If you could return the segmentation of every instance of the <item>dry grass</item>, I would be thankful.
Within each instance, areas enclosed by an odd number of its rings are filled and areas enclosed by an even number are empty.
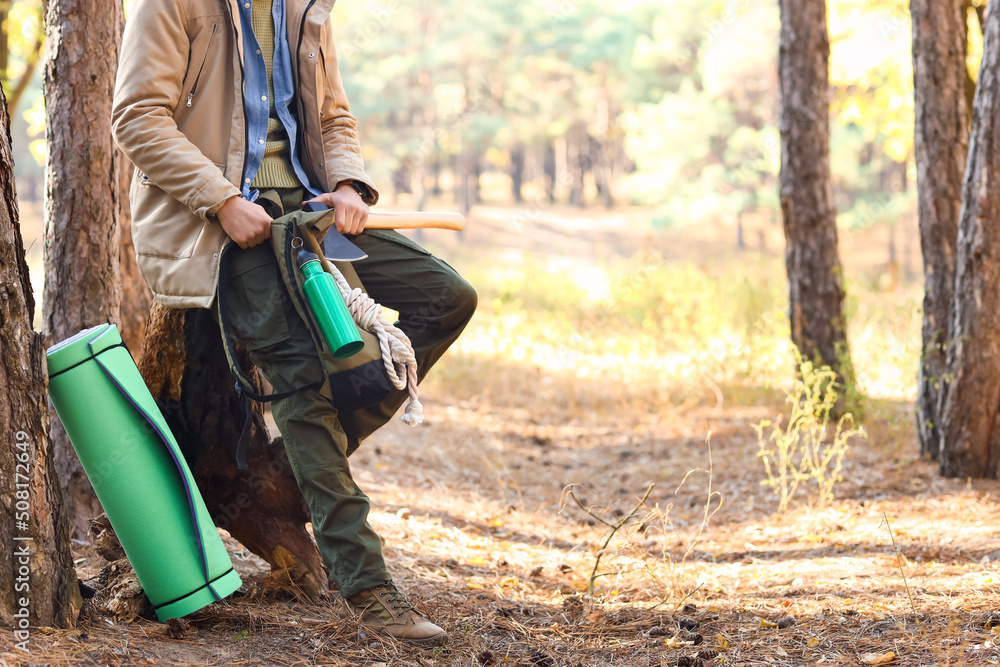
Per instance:
[[[854,665],[892,652],[900,666],[991,664],[1000,661],[996,638],[1000,510],[997,482],[941,480],[933,464],[918,460],[912,413],[913,318],[899,322],[893,315],[916,310],[913,285],[892,293],[858,284],[852,307],[852,330],[869,332],[854,348],[856,362],[873,400],[865,424],[870,439],[853,443],[834,502],[821,510],[797,504],[781,514],[763,479],[753,425],[782,409],[785,370],[779,256],[744,257],[754,280],[734,284],[735,269],[714,264],[698,239],[691,240],[689,257],[677,261],[679,242],[660,238],[659,263],[645,275],[647,299],[669,288],[673,301],[652,324],[627,319],[636,293],[572,302],[569,287],[552,278],[586,254],[586,239],[611,239],[600,267],[609,278],[621,278],[620,260],[645,243],[642,231],[570,233],[543,224],[534,240],[549,251],[528,253],[515,228],[485,216],[455,262],[480,276],[483,308],[464,339],[423,388],[429,423],[413,431],[395,421],[366,443],[351,461],[355,476],[374,502],[372,521],[386,542],[386,557],[399,585],[451,633],[449,643],[436,649],[416,649],[365,634],[336,615],[337,600],[306,604],[270,582],[263,563],[229,539],[237,567],[247,584],[240,594],[189,617],[186,631],[169,636],[165,625],[145,620],[124,624],[91,615],[76,630],[35,630],[29,657],[14,651],[9,631],[0,631],[0,656],[10,664],[185,665],[671,665],[706,648],[720,652],[714,665]],[[603,550],[592,595],[586,595],[594,565],[611,529],[565,498],[567,486],[595,516],[616,526],[653,483],[648,499]],[[82,577],[96,576],[100,564],[87,547],[77,555]],[[621,352],[647,349],[653,359],[674,353],[669,370]],[[561,349],[557,334],[583,326],[587,337]],[[882,516],[890,517],[898,558]],[[438,247],[454,244],[448,236],[434,236]],[[901,576],[900,564],[913,597],[914,612]],[[711,432],[711,476],[706,439]],[[670,320],[672,337],[659,335]]]

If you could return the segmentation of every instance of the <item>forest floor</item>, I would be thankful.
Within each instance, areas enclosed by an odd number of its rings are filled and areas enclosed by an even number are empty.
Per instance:
[[[464,239],[429,233],[426,242],[469,276],[481,291],[480,310],[465,336],[421,388],[428,421],[414,430],[394,420],[351,458],[354,475],[373,501],[372,523],[384,538],[386,558],[400,588],[451,635],[437,648],[415,648],[369,634],[337,616],[338,599],[309,603],[277,583],[261,560],[224,535],[245,586],[232,597],[189,616],[179,630],[144,618],[125,623],[90,613],[75,630],[33,629],[28,655],[14,649],[10,631],[0,630],[0,661],[12,665],[450,665],[527,667],[613,665],[960,665],[1000,663],[1000,507],[997,481],[941,479],[934,463],[919,459],[913,413],[914,348],[919,342],[919,285],[885,278],[884,255],[870,235],[845,236],[842,251],[851,288],[852,351],[868,401],[861,417],[868,438],[853,438],[833,500],[823,503],[801,491],[784,512],[766,481],[755,424],[787,410],[790,369],[782,311],[781,240],[767,227],[763,250],[735,251],[727,229],[652,233],[640,212],[540,215],[478,209]],[[90,546],[81,543],[76,554],[80,577],[93,585],[102,564]],[[732,279],[734,270],[748,276],[748,287]]]

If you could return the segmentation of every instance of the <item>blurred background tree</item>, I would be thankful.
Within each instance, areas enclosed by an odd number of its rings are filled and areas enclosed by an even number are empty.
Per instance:
[[[917,416],[921,452],[935,459],[940,454],[942,410],[948,382],[946,356],[952,321],[951,317],[959,220],[962,204],[962,187],[969,147],[969,108],[967,94],[970,79],[966,61],[969,39],[968,0],[913,0],[911,4],[915,85],[915,147],[917,184],[919,192],[919,225],[925,268],[925,289],[923,303],[922,349],[918,383]]]
[[[648,205],[657,226],[679,226],[725,221],[737,246],[763,241],[745,238],[747,223],[778,224],[777,43],[779,22],[777,4],[766,0],[720,0],[666,5],[648,0],[625,0],[610,6],[590,0],[551,0],[472,6],[447,0],[429,5],[403,0],[368,0],[352,12],[334,11],[341,65],[371,172],[390,201],[424,209],[430,197],[467,211],[476,204],[557,203],[579,206]],[[839,225],[855,228],[877,225],[886,229],[888,264],[900,261],[895,245],[910,242],[897,231],[900,216],[915,216],[909,14],[906,0],[830,0],[832,114],[831,158]],[[12,111],[17,174],[22,200],[39,201],[44,124],[38,70],[42,0],[13,0],[0,4],[5,48],[0,54],[4,91],[21,99]],[[978,25],[968,51],[977,64],[982,37]],[[976,23],[978,0],[967,0],[970,20]]]
[[[778,69],[779,9],[774,0],[708,0],[698,3],[662,3],[651,0],[625,0],[609,5],[590,0],[541,0],[480,6],[448,1],[422,5],[411,0],[364,0],[333,14],[341,69],[359,126],[368,167],[383,194],[382,205],[417,209],[456,208],[520,231],[522,222],[544,220],[546,208],[565,225],[621,220],[638,221],[655,245],[664,228],[710,242],[716,253],[745,248],[779,250],[782,240],[777,192],[780,155]],[[827,0],[831,71],[830,164],[837,227],[879,241],[866,245],[864,261],[873,271],[845,276],[869,289],[901,295],[919,279],[917,211],[910,3],[906,0]],[[7,62],[3,85],[10,96],[23,85],[18,109],[12,111],[14,158],[24,225],[40,219],[45,120],[37,55],[41,0],[11,0],[0,5]],[[970,106],[982,52],[985,0],[958,0],[966,27],[965,93]],[[25,233],[29,265],[41,265],[39,234]],[[850,284],[844,311],[850,323],[858,311]],[[131,312],[142,312],[145,302],[140,294]],[[39,294],[41,268],[31,273]],[[589,281],[587,295],[600,294]]]
[[[829,366],[835,373],[837,383],[849,393],[856,391],[844,315],[845,292],[831,183],[829,138],[830,114],[830,45],[825,0],[780,0],[781,28],[779,55],[779,76],[781,92],[781,146],[780,197],[786,244],[785,255],[789,289],[789,318],[792,338],[803,360]]]
[[[16,112],[21,100],[32,81],[34,73],[40,60],[45,40],[44,25],[44,15],[46,4],[43,0],[15,3],[10,0],[0,3],[0,74],[5,92],[9,91],[7,98],[9,112]]]
[[[588,0],[551,0],[472,7],[455,3],[368,2],[359,13],[334,12],[343,70],[371,170],[391,201],[424,207],[429,196],[453,203],[466,212],[472,205],[532,201],[588,206],[649,205],[656,225],[675,226],[726,221],[738,246],[763,240],[745,238],[746,223],[778,224],[777,43],[779,20],[775,2],[740,0],[674,4],[629,0],[609,6]],[[915,216],[909,15],[906,0],[835,0],[830,3],[832,114],[832,168],[840,226],[886,228],[888,265],[902,262],[896,246],[911,242],[897,230],[900,217]]]
[[[42,99],[41,70],[40,65],[44,50],[45,40],[44,16],[47,6],[47,0],[1,0],[0,5],[0,82],[7,97],[10,118],[15,170],[20,199],[41,200],[44,175],[44,108]]]

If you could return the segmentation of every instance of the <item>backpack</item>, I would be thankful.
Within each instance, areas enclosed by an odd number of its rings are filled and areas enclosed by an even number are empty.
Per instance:
[[[387,372],[379,339],[374,334],[358,326],[358,332],[364,344],[360,351],[346,359],[335,359],[304,297],[302,274],[295,261],[297,250],[306,234],[313,235],[319,245],[334,222],[334,210],[312,212],[300,210],[275,218],[271,224],[271,243],[283,282],[297,313],[308,326],[319,358],[324,370],[324,379],[320,382],[305,385],[286,392],[263,395],[256,392],[256,386],[244,372],[233,350],[233,341],[223,306],[226,298],[224,281],[220,281],[217,304],[224,348],[230,370],[236,379],[235,390],[245,400],[246,420],[237,450],[237,462],[240,470],[247,470],[245,457],[252,419],[250,400],[262,402],[283,399],[301,390],[315,389],[340,410],[353,411],[376,404],[388,397],[393,385]],[[363,285],[349,262],[333,262],[351,288],[363,290]],[[220,273],[224,270],[227,254],[236,244],[230,241],[222,250],[220,258]]]

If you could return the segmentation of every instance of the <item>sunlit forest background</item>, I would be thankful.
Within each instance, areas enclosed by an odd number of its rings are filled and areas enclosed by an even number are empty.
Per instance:
[[[334,11],[340,65],[361,133],[367,164],[387,208],[461,210],[524,241],[530,252],[469,264],[489,303],[516,305],[535,323],[525,341],[505,337],[498,352],[584,369],[600,357],[609,334],[647,362],[625,365],[665,373],[712,374],[714,382],[769,376],[787,378],[791,352],[785,331],[781,217],[777,199],[779,159],[777,52],[779,21],[777,4],[761,0],[682,2],[553,0],[474,5],[449,1],[419,4],[395,1],[353,3],[350,11]],[[917,236],[909,11],[905,0],[836,0],[830,3],[832,109],[831,161],[849,298],[850,335],[862,390],[874,396],[912,398],[919,353],[919,240]],[[19,195],[26,211],[39,211],[44,189],[44,116],[37,68],[17,107],[13,132]],[[531,242],[533,230],[546,223],[582,234],[591,229],[620,230],[635,243],[566,258],[548,243],[543,254]],[[38,10],[34,0],[18,0],[11,8],[10,80],[19,80],[37,38]],[[974,78],[982,54],[979,26],[970,31],[969,73]],[[30,253],[35,284],[40,286],[40,243]],[[569,360],[554,352],[573,335],[578,341]],[[552,302],[531,303],[536,296],[552,296]]]
[[[612,5],[585,1],[517,2],[474,8],[446,1],[419,5],[397,1],[359,3],[334,15],[341,68],[362,135],[370,172],[391,200],[420,202],[421,197],[473,204],[519,203],[588,206],[643,205],[655,230],[718,222],[730,225],[736,243],[740,223],[778,224],[775,180],[778,164],[777,5],[760,0],[691,3],[626,0]],[[913,110],[908,3],[898,0],[834,0],[830,5],[833,98],[832,159],[841,225],[849,231],[883,225],[913,213]],[[21,198],[33,202],[41,198],[44,142],[40,67],[19,102],[14,133]],[[39,11],[32,0],[17,0],[11,7],[10,80],[18,80],[37,36]],[[973,77],[981,54],[977,26],[968,60]],[[470,193],[465,194],[461,176],[468,175]]]
[[[454,629],[455,643],[435,664],[557,664],[535,657],[543,649],[574,664],[682,664],[676,656],[704,640],[734,665],[748,656],[782,664],[885,664],[912,649],[928,665],[1000,661],[996,642],[1000,508],[996,480],[944,479],[920,452],[915,418],[924,286],[917,208],[910,3],[906,0],[830,0],[830,159],[846,300],[847,336],[861,400],[850,403],[860,431],[838,439],[832,423],[789,426],[793,436],[835,443],[839,457],[802,482],[795,503],[779,498],[763,423],[820,400],[796,394],[796,349],[790,338],[784,232],[779,200],[779,3],[775,0],[543,0],[488,3],[342,0],[332,12],[340,66],[381,210],[461,211],[469,219],[464,233],[429,229],[412,233],[477,287],[480,307],[464,334],[420,386],[428,422],[416,431],[392,421],[351,457],[353,475],[373,500],[372,522],[386,539],[386,555],[396,576]],[[353,656],[351,664],[413,664],[402,648],[370,641],[324,606],[293,606],[263,562],[226,533],[227,546],[253,594],[212,607],[189,646],[166,639],[157,624],[94,627],[92,642],[120,656],[255,664],[264,656]],[[7,21],[9,49],[0,56],[9,101],[22,232],[37,303],[42,297],[46,142],[39,40],[41,0],[12,0]],[[967,92],[971,101],[983,53],[981,0],[968,0]],[[86,542],[78,542],[76,563],[82,579],[97,582],[103,563]],[[85,645],[65,634],[50,640],[52,665],[79,650]],[[696,616],[705,635],[687,641],[681,614]],[[317,638],[299,642],[303,626]]]

